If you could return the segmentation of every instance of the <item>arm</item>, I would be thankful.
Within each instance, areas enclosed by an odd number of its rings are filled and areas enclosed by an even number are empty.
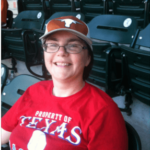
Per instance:
[[[1,145],[6,144],[8,141],[9,143],[9,138],[11,134],[12,133],[1,128]]]

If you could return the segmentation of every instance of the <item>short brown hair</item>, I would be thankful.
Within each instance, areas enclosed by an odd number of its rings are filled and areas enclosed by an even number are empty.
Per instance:
[[[88,78],[90,73],[92,69],[94,59],[93,56],[93,52],[88,44],[85,43],[88,50],[88,56],[92,57],[91,58],[91,60],[88,66],[84,68],[83,77],[83,79],[84,81],[88,79],[86,78]]]

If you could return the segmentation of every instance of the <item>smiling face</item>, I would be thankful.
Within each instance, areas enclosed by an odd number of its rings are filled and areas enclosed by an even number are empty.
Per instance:
[[[48,53],[44,51],[44,55],[45,63],[47,69],[51,75],[53,80],[62,81],[62,80],[65,81],[79,80],[83,80],[83,74],[84,68],[86,65],[87,67],[90,62],[90,56],[88,55],[88,51],[87,49],[83,49],[80,53],[74,54],[67,53],[64,48],[65,47],[60,47],[58,51],[54,53]],[[77,44],[82,46],[86,46],[84,42],[75,35],[69,32],[64,31],[60,31],[52,34],[47,38],[45,43],[47,44],[48,43],[57,44],[60,46],[64,46],[70,44]]]

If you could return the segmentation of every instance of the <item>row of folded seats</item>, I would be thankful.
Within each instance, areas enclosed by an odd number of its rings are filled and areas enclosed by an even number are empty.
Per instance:
[[[18,14],[22,12],[22,11],[31,10],[43,11],[45,14],[46,19],[47,19],[53,14],[56,12],[65,11],[69,12],[71,11],[75,12],[77,11],[83,13],[85,16],[85,21],[86,23],[90,22],[93,18],[99,15],[106,14],[123,15],[135,17],[137,19],[139,28],[144,28],[150,21],[150,0],[31,0],[33,1],[25,0],[19,0],[17,1],[18,9]]]
[[[126,111],[131,116],[131,110],[129,106],[132,104],[132,96],[136,97],[139,100],[148,105],[150,105],[150,45],[150,25],[149,23],[145,29],[141,30],[137,28],[137,23],[136,19],[132,17],[128,18],[129,17],[121,16],[102,15],[94,18],[88,25],[91,32],[91,37],[94,42],[93,44],[94,52],[94,64],[90,76],[88,80],[93,83],[97,85],[104,86],[107,93],[111,96],[121,95],[125,95],[125,108],[123,109],[121,108],[122,111]],[[102,22],[98,20],[104,20]]]

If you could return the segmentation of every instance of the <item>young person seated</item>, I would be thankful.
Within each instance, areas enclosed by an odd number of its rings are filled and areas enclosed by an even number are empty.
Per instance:
[[[119,109],[112,99],[107,94],[96,87],[86,82],[88,76],[92,66],[93,60],[93,56],[92,43],[89,36],[89,30],[86,24],[80,20],[72,16],[66,16],[51,20],[46,26],[46,32],[41,38],[43,45],[45,65],[50,74],[51,74],[52,80],[42,81],[31,86],[26,91],[6,114],[2,117],[2,144],[9,142],[11,149],[22,150],[78,150],[128,150],[128,144],[127,133],[124,120]]]

